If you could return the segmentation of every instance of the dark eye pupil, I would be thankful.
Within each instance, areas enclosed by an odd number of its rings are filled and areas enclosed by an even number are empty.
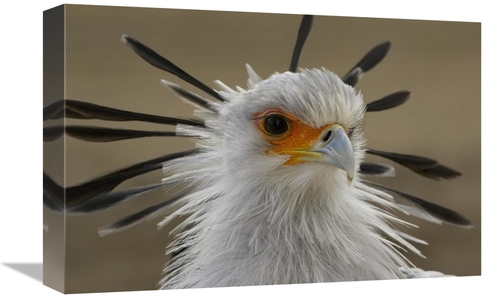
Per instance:
[[[271,134],[278,135],[287,132],[288,128],[288,123],[284,117],[276,115],[272,115],[274,116],[270,116],[265,119],[264,127],[266,131],[267,132]]]

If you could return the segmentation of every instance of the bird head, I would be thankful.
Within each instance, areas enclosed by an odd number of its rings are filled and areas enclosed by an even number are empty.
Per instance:
[[[222,141],[219,146],[228,174],[245,179],[255,177],[274,180],[286,177],[299,177],[311,180],[324,175],[331,177],[330,184],[337,179],[340,183],[349,185],[356,176],[356,171],[364,155],[364,139],[361,127],[365,106],[361,95],[350,86],[343,83],[337,75],[325,69],[302,70],[301,72],[291,72],[277,73],[264,80],[260,79],[247,64],[249,75],[248,90],[240,88],[235,91],[219,83],[224,88],[220,95],[227,100],[219,112],[220,122],[215,126],[222,131]]]

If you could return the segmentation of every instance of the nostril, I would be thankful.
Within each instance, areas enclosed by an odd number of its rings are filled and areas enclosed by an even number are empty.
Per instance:
[[[332,134],[332,131],[330,130],[328,131],[327,131],[322,139],[323,143],[324,142],[330,141],[329,140]]]

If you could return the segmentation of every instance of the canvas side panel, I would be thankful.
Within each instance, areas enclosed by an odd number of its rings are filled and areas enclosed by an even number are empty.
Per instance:
[[[44,226],[43,249],[43,284],[61,292],[65,292],[65,216],[63,210],[65,193],[63,188],[65,184],[65,141],[63,135],[52,138],[48,137],[53,134],[47,128],[57,127],[62,128],[64,124],[64,105],[57,106],[57,102],[65,98],[65,7],[62,5],[43,12],[43,90],[44,124],[43,167],[44,202],[43,213]]]

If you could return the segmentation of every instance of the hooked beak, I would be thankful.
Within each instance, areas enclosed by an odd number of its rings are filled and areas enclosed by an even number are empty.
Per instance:
[[[283,153],[291,155],[292,157],[286,164],[295,164],[309,162],[320,162],[330,164],[346,172],[348,180],[351,182],[354,176],[355,168],[354,152],[350,141],[344,128],[341,125],[335,124],[324,129],[320,135],[319,139],[312,144],[309,148],[291,150],[287,150]]]
[[[323,133],[324,137],[312,148],[312,152],[320,153],[320,155],[317,161],[327,163],[335,166],[345,171],[350,182],[354,176],[355,167],[354,152],[350,141],[343,127],[337,124],[335,124]]]

